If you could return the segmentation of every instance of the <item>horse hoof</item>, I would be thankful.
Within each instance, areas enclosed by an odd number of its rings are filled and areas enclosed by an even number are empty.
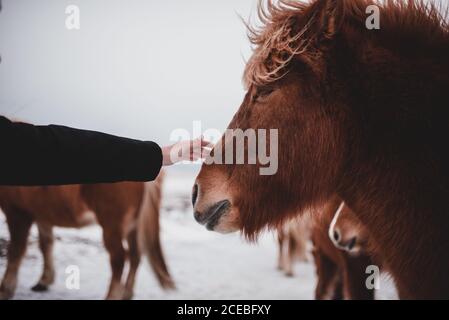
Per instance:
[[[287,272],[285,273],[286,277],[290,278],[294,277],[294,276],[293,272]]]
[[[4,290],[0,290],[0,300],[8,300],[13,298],[14,294],[13,292],[8,291]]]
[[[132,300],[133,296],[133,292],[125,292],[123,296],[123,300]]]
[[[32,291],[37,292],[43,292],[48,291],[48,286],[40,283],[37,284],[31,288]]]

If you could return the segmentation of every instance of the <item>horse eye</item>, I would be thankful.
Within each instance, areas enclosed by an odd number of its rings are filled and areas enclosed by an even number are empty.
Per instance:
[[[262,88],[258,88],[253,98],[254,101],[256,101],[259,99],[269,96],[274,90],[274,88],[270,87],[266,87]]]

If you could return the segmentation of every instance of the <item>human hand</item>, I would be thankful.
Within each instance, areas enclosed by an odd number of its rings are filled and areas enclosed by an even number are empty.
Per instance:
[[[168,166],[183,161],[195,161],[206,156],[210,150],[211,143],[205,140],[204,141],[202,137],[197,139],[188,141],[182,141],[174,144],[170,146],[162,147],[163,162],[163,166]]]

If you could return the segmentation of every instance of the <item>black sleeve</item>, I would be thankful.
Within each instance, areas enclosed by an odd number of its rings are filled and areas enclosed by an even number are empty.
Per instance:
[[[162,166],[162,150],[156,143],[128,139],[91,131],[81,130],[60,126],[36,126],[28,124],[12,122],[5,118],[0,116],[0,185],[52,185],[118,182],[123,181],[150,181],[156,178]]]

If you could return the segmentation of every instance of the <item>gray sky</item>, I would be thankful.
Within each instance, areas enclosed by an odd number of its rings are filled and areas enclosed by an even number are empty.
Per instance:
[[[193,120],[201,120],[205,129],[211,127],[224,130],[241,103],[244,93],[241,79],[245,61],[250,55],[250,45],[246,37],[246,29],[237,14],[247,18],[255,9],[256,0],[182,0],[160,1],[136,0],[3,0],[3,9],[0,15],[0,51],[2,58],[0,66],[0,114],[40,124],[54,123],[109,132],[115,134],[167,143],[172,130],[178,128],[191,129]],[[65,24],[66,17],[65,8],[71,4],[79,5],[81,24],[81,30],[67,30]]]

